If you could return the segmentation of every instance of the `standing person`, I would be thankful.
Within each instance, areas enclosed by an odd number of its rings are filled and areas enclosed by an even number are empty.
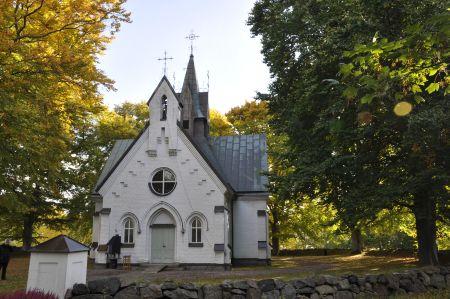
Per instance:
[[[12,252],[12,248],[10,245],[10,240],[8,239],[6,239],[3,245],[0,245],[0,267],[2,271],[1,276],[1,280],[6,280],[6,272],[7,268],[10,258],[10,253]]]

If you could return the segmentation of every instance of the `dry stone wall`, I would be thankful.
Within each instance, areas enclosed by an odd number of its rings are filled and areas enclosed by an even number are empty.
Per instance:
[[[87,284],[77,284],[67,293],[66,298],[82,299],[143,298],[165,298],[182,299],[186,298],[197,299],[207,298],[216,299],[224,299],[265,298],[269,299],[284,298],[288,299],[299,298],[312,298],[317,299],[322,298],[335,299],[372,298],[411,294],[439,290],[450,289],[450,267],[428,267],[419,269],[409,270],[401,273],[358,276],[354,275],[346,275],[338,277],[329,275],[320,275],[315,277],[285,281],[274,279],[230,281],[226,281],[220,284],[209,284],[200,286],[189,283],[177,283],[170,281],[159,284],[145,284],[141,283],[126,286],[122,286],[119,279],[114,278],[92,281]]]

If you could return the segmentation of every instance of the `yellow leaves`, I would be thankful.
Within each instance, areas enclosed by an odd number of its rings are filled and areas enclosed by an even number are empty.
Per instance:
[[[411,87],[411,91],[414,93],[421,93],[422,91],[421,87],[419,85],[415,84],[414,83]]]
[[[222,114],[218,111],[214,109],[210,109],[210,127],[211,131],[210,132],[211,136],[222,136],[233,135],[234,133],[233,128],[231,124],[228,120],[226,116]]]

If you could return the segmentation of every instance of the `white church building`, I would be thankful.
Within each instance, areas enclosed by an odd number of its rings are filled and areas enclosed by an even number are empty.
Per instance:
[[[208,92],[200,92],[197,81],[193,54],[189,61],[181,93],[176,93],[166,77],[164,76],[149,99],[150,121],[135,140],[117,140],[99,178],[91,197],[95,202],[95,212],[93,218],[93,255],[96,263],[106,263],[106,245],[113,235],[120,234],[122,241],[121,256],[130,255],[132,263],[146,263],[192,265],[220,265],[226,268],[235,264],[270,263],[270,247],[268,241],[268,216],[266,210],[268,197],[267,178],[264,174],[268,169],[266,135],[242,135],[213,137],[209,136],[209,117]]]

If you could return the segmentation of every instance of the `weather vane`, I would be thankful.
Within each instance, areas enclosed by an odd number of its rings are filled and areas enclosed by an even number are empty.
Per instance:
[[[164,76],[166,76],[167,68],[167,60],[173,60],[173,57],[167,57],[167,53],[168,52],[164,51],[164,58],[158,58],[159,61],[164,61]]]
[[[195,40],[201,36],[195,35],[195,34],[193,30],[192,30],[190,34],[187,37],[186,35],[186,39],[190,40],[191,46],[190,45],[191,51],[191,55],[193,55],[193,46],[194,40]]]

